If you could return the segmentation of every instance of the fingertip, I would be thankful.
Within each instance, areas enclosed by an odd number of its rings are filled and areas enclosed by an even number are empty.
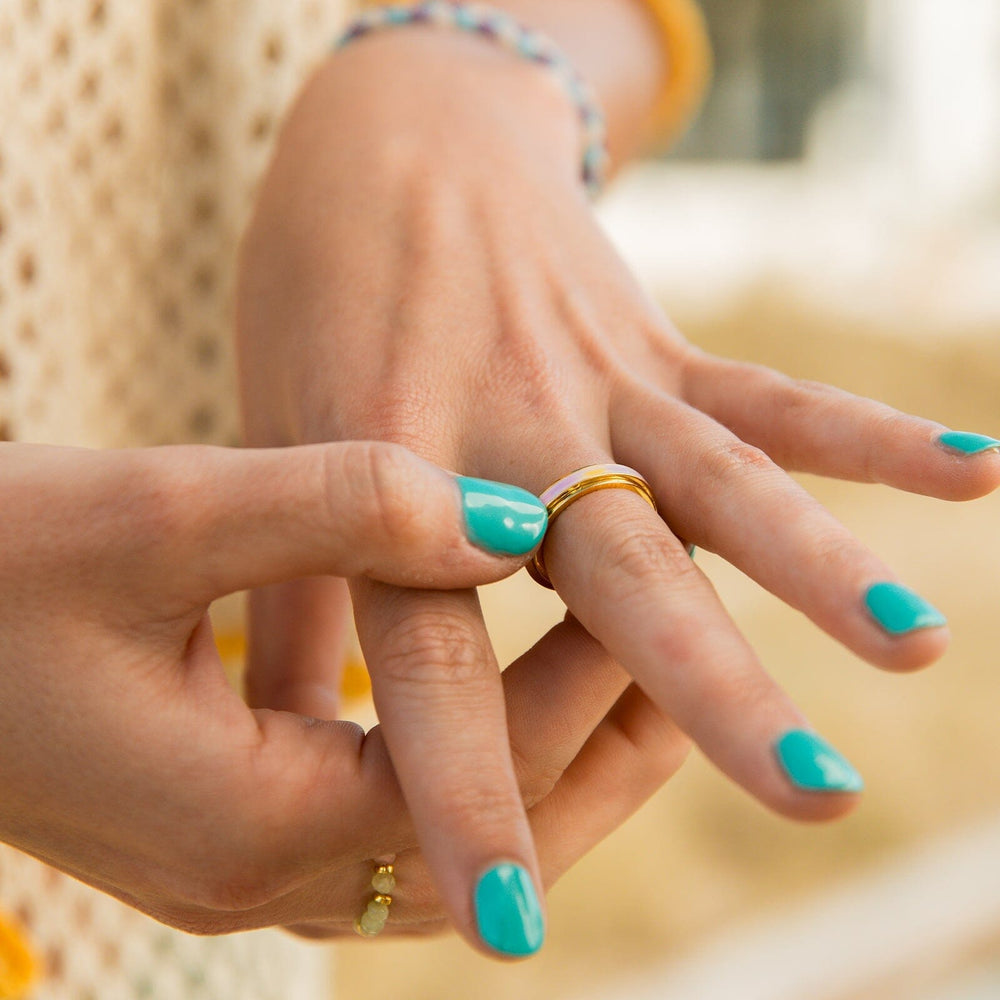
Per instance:
[[[928,667],[943,656],[951,640],[951,629],[946,625],[916,631],[909,635],[894,639],[888,636],[882,647],[883,651],[877,662],[878,667],[896,673],[913,673]]]
[[[827,823],[845,818],[854,811],[861,802],[862,794],[858,792],[811,793],[790,791],[788,794],[769,804],[776,812],[789,819],[804,823]]]
[[[961,458],[957,459],[950,485],[951,489],[943,499],[959,502],[978,499],[994,493],[1000,485],[1000,453],[993,452],[986,455],[978,456],[974,462]]]
[[[942,432],[935,432],[930,441],[935,453],[936,467],[941,472],[937,485],[927,492],[941,499],[956,502],[974,500],[990,494],[1000,486],[1000,441],[985,435],[947,430]]]

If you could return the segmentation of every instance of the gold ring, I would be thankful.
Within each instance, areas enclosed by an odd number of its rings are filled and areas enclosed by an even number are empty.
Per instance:
[[[613,488],[627,489],[639,495],[657,512],[657,505],[649,483],[635,470],[627,466],[614,464],[604,464],[585,467],[573,472],[554,483],[540,495],[540,499],[546,506],[548,514],[548,531],[560,513],[576,500],[592,492]],[[543,586],[553,590],[545,568],[543,552],[544,540],[526,567],[530,577]]]

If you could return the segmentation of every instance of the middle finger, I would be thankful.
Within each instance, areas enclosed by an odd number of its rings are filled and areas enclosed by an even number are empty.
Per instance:
[[[827,510],[762,451],[747,444],[710,417],[676,399],[645,387],[628,387],[616,399],[615,446],[624,461],[643,469],[673,527],[700,547],[720,555],[868,661],[888,669],[905,670],[923,666],[940,656],[949,638],[941,614],[899,583],[890,569]]]

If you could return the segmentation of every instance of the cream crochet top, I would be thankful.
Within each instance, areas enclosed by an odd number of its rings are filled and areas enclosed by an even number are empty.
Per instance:
[[[106,447],[185,442],[240,443],[230,332],[235,249],[282,115],[312,65],[321,58],[345,18],[345,0],[0,0],[0,439]],[[0,918],[14,919],[45,969],[28,996],[35,1000],[313,1000],[327,995],[326,949],[275,929],[215,938],[194,937],[166,927],[22,853],[0,844]],[[3,980],[4,941],[0,939],[0,984]]]

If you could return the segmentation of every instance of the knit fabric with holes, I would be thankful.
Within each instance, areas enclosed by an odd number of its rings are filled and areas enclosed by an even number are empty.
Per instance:
[[[197,442],[241,444],[230,333],[236,247],[275,138],[276,126],[312,66],[321,59],[349,13],[343,0],[1,0],[0,16],[0,439],[101,447]],[[275,929],[207,939],[172,930],[19,851],[0,844],[0,915],[18,928],[43,967],[30,1000],[300,1000],[328,996],[323,949]]]

